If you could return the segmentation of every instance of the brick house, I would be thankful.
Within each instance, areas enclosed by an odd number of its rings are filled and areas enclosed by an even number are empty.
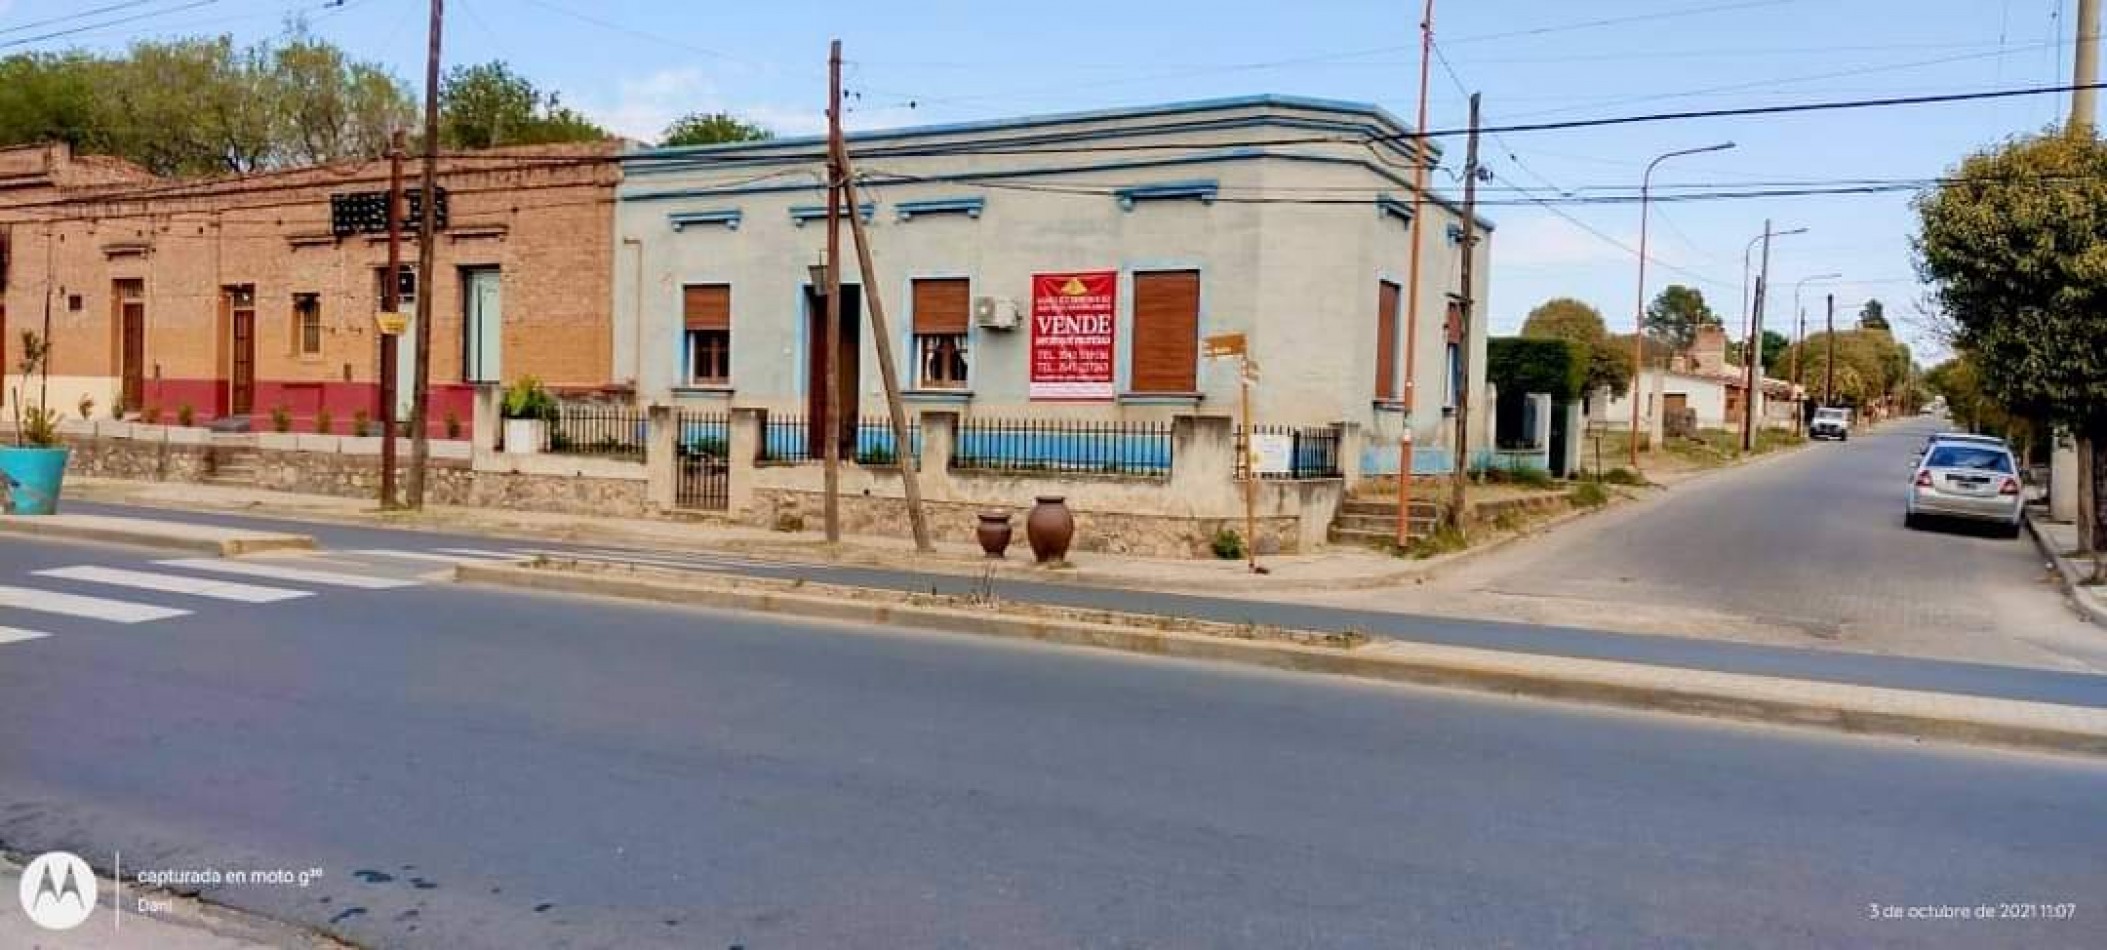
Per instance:
[[[48,311],[52,338],[51,403],[70,417],[86,398],[102,416],[114,410],[173,418],[186,406],[197,420],[245,419],[262,429],[281,407],[307,432],[325,410],[336,432],[379,407],[379,310],[387,253],[385,231],[346,226],[331,201],[367,198],[369,212],[387,188],[387,162],[360,161],[206,180],[162,180],[121,162],[49,145],[0,150],[0,337],[41,327]],[[433,287],[416,287],[414,219],[406,218],[404,311],[421,291],[433,294],[432,431],[465,427],[472,416],[472,383],[509,381],[528,374],[567,390],[604,388],[609,380],[612,214],[617,142],[503,149],[445,156],[439,170],[446,221],[436,247]],[[414,336],[404,336],[400,412],[406,418]],[[406,162],[406,187],[414,200],[417,162]]]

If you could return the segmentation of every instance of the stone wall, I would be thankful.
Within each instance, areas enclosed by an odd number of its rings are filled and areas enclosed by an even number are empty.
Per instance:
[[[71,451],[67,464],[68,472],[91,477],[160,481],[199,481],[207,474],[208,447],[201,444],[175,444],[163,441],[139,441],[71,436],[65,440]]]
[[[1072,510],[1077,524],[1072,551],[1168,558],[1212,558],[1211,542],[1216,532],[1226,527],[1243,535],[1245,528],[1242,518],[1165,516],[1101,510]],[[933,537],[939,542],[976,543],[979,512],[1003,510],[1012,512],[1012,551],[1029,554],[1024,524],[1031,505],[997,506],[954,502],[924,501]],[[756,489],[755,503],[741,513],[746,522],[757,527],[815,529],[822,524],[824,497],[820,492],[785,489]],[[845,534],[907,536],[909,528],[904,498],[845,493],[839,506]],[[1292,554],[1304,551],[1300,517],[1275,517],[1257,519],[1261,550]]]

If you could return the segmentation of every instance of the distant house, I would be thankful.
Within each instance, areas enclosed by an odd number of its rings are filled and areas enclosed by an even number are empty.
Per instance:
[[[1687,353],[1671,357],[1664,367],[1650,366],[1635,375],[1641,396],[1641,427],[1656,432],[1669,418],[1686,411],[1694,413],[1696,428],[1740,430],[1746,410],[1747,366],[1726,360],[1727,335],[1722,327],[1700,329]],[[1765,376],[1763,381],[1764,399],[1759,404],[1767,426],[1791,426],[1797,389],[1788,381]],[[1624,392],[1613,393],[1607,407],[1605,421],[1612,428],[1629,427],[1632,392],[1628,386]]]

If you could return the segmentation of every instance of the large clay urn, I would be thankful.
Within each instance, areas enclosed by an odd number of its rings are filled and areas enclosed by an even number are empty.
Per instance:
[[[1012,540],[1013,532],[1010,513],[1006,511],[989,511],[980,513],[976,536],[986,556],[995,559],[1004,558],[1006,550]]]
[[[1064,562],[1074,535],[1075,525],[1073,515],[1065,504],[1065,496],[1037,496],[1036,502],[1027,519],[1027,538],[1037,561],[1042,564]]]

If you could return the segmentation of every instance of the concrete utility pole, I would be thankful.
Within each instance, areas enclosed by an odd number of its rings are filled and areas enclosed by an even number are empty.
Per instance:
[[[1836,339],[1834,317],[1834,298],[1832,293],[1828,298],[1828,307],[1826,321],[1826,343],[1824,404],[1833,404],[1836,366]]]
[[[919,487],[918,461],[912,451],[888,325],[885,314],[880,280],[874,268],[869,238],[858,208],[854,169],[843,139],[837,135],[832,145],[832,158],[842,172],[841,189],[858,257],[859,268],[871,319],[873,337],[888,405],[889,420],[901,473],[912,533],[918,551],[926,554],[934,550]]]
[[[1639,467],[1638,454],[1640,413],[1644,364],[1644,320],[1647,303],[1645,274],[1648,254],[1648,239],[1650,179],[1655,169],[1667,159],[1735,148],[1735,143],[1730,141],[1710,146],[1673,151],[1657,156],[1648,164],[1642,177],[1641,200],[1641,224],[1638,252],[1638,298],[1635,313],[1633,349],[1633,375],[1630,419],[1629,466],[1636,471]]]
[[[829,151],[827,162],[827,224],[825,326],[822,336],[826,392],[822,403],[826,417],[820,425],[807,429],[821,432],[823,440],[823,511],[825,538],[831,544],[840,541],[839,484],[841,409],[841,326],[840,233],[841,195],[844,176],[841,164],[841,41],[832,40],[829,63],[830,87],[827,111]]]
[[[1404,407],[1404,426],[1399,443],[1396,543],[1403,545],[1410,541],[1410,506],[1414,416],[1416,407],[1416,343],[1418,322],[1426,183],[1428,163],[1426,157],[1432,142],[1423,137],[1414,139],[1413,180],[1407,275],[1404,374],[1402,392]],[[1421,24],[1421,56],[1415,132],[1422,134],[1427,130],[1428,96],[1432,50],[1434,0],[1425,0]]]
[[[384,509],[396,508],[397,425],[399,334],[382,331],[380,339],[379,400],[376,415],[383,427],[379,492],[379,506]],[[402,229],[403,163],[406,148],[404,131],[397,129],[392,132],[388,154],[390,171],[387,212],[388,243],[386,272],[382,282],[382,311],[394,315],[400,308],[401,234]]]
[[[1756,282],[1751,309],[1751,333],[1745,361],[1745,381],[1742,435],[1742,447],[1744,451],[1752,451],[1754,446],[1754,429],[1756,421],[1756,406],[1761,394],[1762,368],[1761,336],[1766,295],[1772,222],[1766,219],[1762,243],[1761,269]]]
[[[1459,307],[1460,342],[1458,346],[1459,362],[1454,426],[1456,449],[1451,480],[1451,499],[1447,514],[1449,526],[1462,531],[1469,460],[1471,329],[1475,301],[1474,286],[1474,247],[1477,239],[1475,222],[1479,143],[1480,95],[1474,92],[1469,99],[1469,132],[1466,155],[1460,270],[1461,288]]]
[[[412,448],[407,487],[407,505],[418,510],[424,506],[428,454],[428,428],[430,368],[436,236],[436,185],[439,144],[439,81],[443,27],[443,0],[430,0],[421,193],[414,349],[412,423]]]
[[[2098,90],[2090,87],[2097,82],[2099,54],[2100,10],[2099,0],[2079,0],[2075,45],[2073,85],[2071,112],[2068,128],[2071,132],[2091,131],[2096,119]]]

